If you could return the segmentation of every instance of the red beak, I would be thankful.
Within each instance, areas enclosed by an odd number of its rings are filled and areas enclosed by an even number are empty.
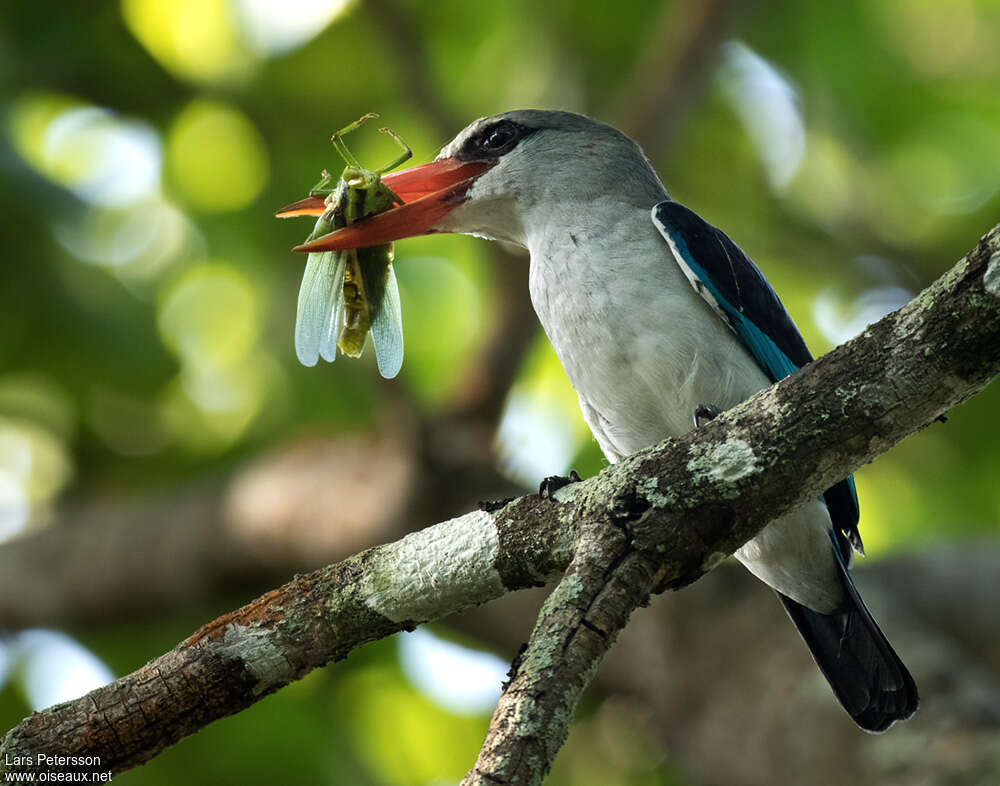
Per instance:
[[[399,196],[404,204],[360,221],[294,248],[298,252],[333,251],[379,245],[403,238],[434,232],[436,224],[455,207],[464,201],[476,178],[492,166],[492,162],[463,162],[451,157],[383,176],[381,180]],[[324,197],[308,197],[283,208],[275,215],[280,218],[307,215],[321,215],[325,209]]]
[[[325,212],[325,197],[321,196],[309,196],[305,198],[285,206],[275,213],[275,217],[280,218],[287,218],[303,216],[318,216]]]

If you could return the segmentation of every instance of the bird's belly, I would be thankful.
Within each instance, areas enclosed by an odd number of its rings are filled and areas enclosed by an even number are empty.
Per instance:
[[[611,461],[672,436],[681,434],[694,427],[693,410],[700,404],[715,405],[725,410],[769,384],[767,378],[729,330],[685,282],[683,288],[646,285],[640,280],[613,280],[604,287],[591,280],[584,299],[576,293],[557,291],[533,299],[540,319],[583,405],[584,415]]]

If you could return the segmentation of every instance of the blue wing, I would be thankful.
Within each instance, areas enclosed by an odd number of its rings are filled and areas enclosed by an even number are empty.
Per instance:
[[[733,331],[773,383],[789,375],[813,359],[803,339],[779,298],[762,273],[743,251],[725,234],[679,203],[667,200],[658,204],[652,210],[653,222],[666,240],[675,259],[695,289]],[[857,526],[859,517],[858,501],[852,475],[827,490],[824,497],[836,527],[858,551],[864,553]]]

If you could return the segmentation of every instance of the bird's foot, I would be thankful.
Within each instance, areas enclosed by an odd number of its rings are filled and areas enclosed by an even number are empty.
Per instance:
[[[572,469],[568,476],[561,476],[555,475],[544,478],[540,483],[538,494],[543,498],[548,499],[552,499],[555,492],[569,484],[581,481],[582,479],[575,469]]]
[[[718,406],[707,404],[699,404],[694,411],[694,423],[696,428],[700,428],[701,426],[717,417],[722,411]]]

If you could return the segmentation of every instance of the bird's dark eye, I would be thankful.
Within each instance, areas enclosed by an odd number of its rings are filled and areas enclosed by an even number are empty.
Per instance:
[[[487,152],[494,153],[499,152],[506,148],[517,139],[517,130],[515,126],[508,124],[501,124],[486,130],[480,143],[480,147]]]
[[[455,154],[459,159],[471,161],[482,160],[495,160],[509,152],[538,129],[524,126],[516,122],[506,119],[496,121],[479,129],[465,140],[460,149]]]

